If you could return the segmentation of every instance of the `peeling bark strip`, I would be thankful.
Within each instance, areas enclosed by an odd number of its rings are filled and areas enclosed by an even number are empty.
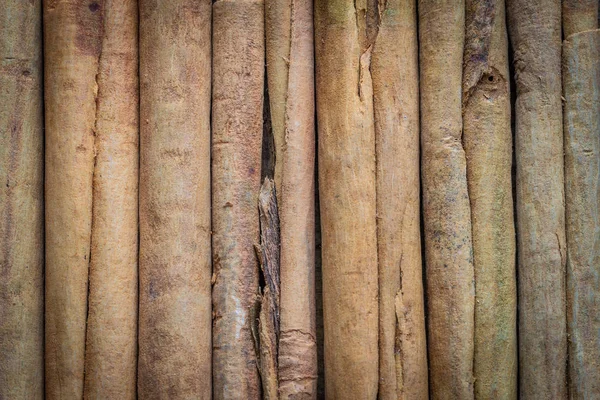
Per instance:
[[[474,276],[470,204],[467,185],[466,162],[462,141],[461,87],[463,71],[463,50],[465,31],[465,5],[463,0],[420,0],[418,4],[420,41],[422,179],[428,304],[428,342],[431,395],[433,399],[473,399],[474,313]]]
[[[265,284],[262,295],[258,329],[259,333],[259,344],[260,370],[262,381],[263,400],[278,400],[277,352],[279,331],[280,299],[280,282],[279,271],[280,249],[279,221],[275,186],[273,180],[266,178],[261,188],[258,200],[258,204],[260,220],[261,246],[257,248],[261,269]]]
[[[45,143],[46,257],[45,280],[45,347],[46,399],[81,398],[83,394],[85,344],[92,215],[92,184],[95,159],[95,143],[97,86],[97,78],[103,31],[104,1],[44,0],[45,94]]]
[[[211,20],[211,0],[140,0],[140,111],[141,133],[140,185],[140,292],[138,390],[140,398],[181,399],[211,399],[211,338],[210,145]]]
[[[3,2],[0,12],[0,63],[0,136],[0,399],[43,399],[44,376],[43,327],[43,107],[42,100],[42,8],[40,0],[25,2],[18,0],[8,0]]]
[[[258,263],[254,248],[259,241],[259,220],[257,205],[261,174],[262,122],[264,78],[264,6],[262,0],[240,1],[219,0],[213,6],[213,68],[214,74],[212,112],[213,133],[212,148],[213,161],[212,170],[214,283],[213,288],[213,371],[214,397],[218,399],[259,399],[261,387],[252,331],[255,322],[252,316],[258,289]]]
[[[373,79],[375,125],[377,148],[377,191],[379,290],[379,397],[383,400],[404,398],[411,399],[428,399],[428,378],[423,293],[420,230],[419,130],[418,52],[416,18],[416,1],[388,0],[378,11],[378,31],[374,44],[371,68]]]
[[[565,159],[567,262],[567,308],[569,343],[569,371],[570,385],[569,394],[572,399],[583,399],[600,398],[600,338],[598,334],[600,327],[600,172],[600,31],[594,30],[571,35],[563,43],[563,91],[565,100],[564,107]]]
[[[508,50],[504,0],[466,0],[466,30],[463,75],[463,140],[467,161],[467,176],[471,209],[476,298],[475,311],[474,373],[475,379],[475,398],[480,399],[516,399],[517,395],[516,256],[516,251],[511,174],[512,152]]]
[[[315,203],[314,169],[315,155],[313,13],[313,0],[282,1],[276,0],[266,0],[265,5],[267,72],[271,110],[271,117],[276,147],[275,181],[281,225],[281,296],[280,309],[281,331],[278,354],[279,370],[279,395],[281,399],[316,398],[317,366],[314,276],[315,256]]]
[[[567,351],[566,330],[565,273],[566,251],[565,245],[563,140],[561,94],[561,5],[559,0],[508,0],[508,23],[514,54],[517,97],[515,107],[516,119],[517,211],[519,290],[519,345],[520,397],[525,400],[542,398],[563,399],[567,397],[566,375]]]
[[[562,0],[562,19],[563,37],[567,38],[573,34],[598,28],[599,8],[599,0]]]
[[[138,116],[138,53],[137,49],[138,7],[136,0],[121,1],[105,0],[104,11],[102,49],[97,77],[97,105],[95,127],[95,149],[96,155],[93,185],[93,206],[89,279],[89,306],[87,326],[85,364],[85,398],[103,398],[136,399],[138,285],[137,281],[138,219],[138,147],[139,139]]]
[[[349,2],[345,0],[317,0],[315,7],[316,49],[317,73],[316,77],[319,136],[319,187],[321,207],[322,235],[326,397],[332,399],[375,399],[378,391],[378,290],[375,181],[375,134],[373,120],[373,95],[370,69],[371,47],[366,33],[367,11],[366,1]]]

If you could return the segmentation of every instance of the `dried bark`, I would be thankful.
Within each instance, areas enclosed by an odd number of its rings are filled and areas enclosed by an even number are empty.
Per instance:
[[[447,0],[442,2],[430,0],[421,0],[418,4],[419,15],[421,86],[421,130],[423,202],[428,309],[428,341],[431,397],[435,399],[473,399],[474,313],[474,276],[470,204],[467,185],[466,160],[462,140],[461,88],[462,78],[462,60],[465,32],[465,5],[463,0]]]
[[[569,370],[569,395],[571,399],[600,398],[600,339],[598,335],[600,328],[600,178],[600,137],[600,30],[590,30],[569,36],[563,43],[563,71],[565,156],[566,224],[567,252],[567,302]]]
[[[291,0],[264,0],[265,6],[265,35],[268,91],[269,95],[270,120],[272,127],[275,150],[275,164],[274,179],[278,198],[281,199],[281,190],[283,170],[283,154],[285,146],[286,126],[286,106],[288,90],[288,80],[292,77],[289,73],[290,61],[292,24],[297,22],[292,20],[292,7],[299,7]],[[300,3],[308,4],[313,3],[309,0],[304,0]]]
[[[476,302],[475,307],[474,371],[475,381],[475,397],[481,399],[517,399],[516,252],[511,173],[512,151],[508,49],[504,0],[488,1],[466,0],[466,30],[463,75],[463,140],[467,161],[467,176],[471,209]]]
[[[3,2],[0,12],[0,100],[0,251],[0,399],[42,399],[44,387],[43,314],[43,139],[42,58],[42,10],[41,1],[28,1],[11,0]]]
[[[367,35],[367,1],[349,2],[342,0],[317,0],[315,6],[317,109],[319,133],[319,185],[322,231],[324,325],[325,333],[325,363],[326,397],[333,399],[359,398],[364,399],[375,399],[378,391],[378,290],[375,179],[375,135],[373,119],[373,93],[370,70],[371,48]]]
[[[261,246],[257,248],[263,278],[265,283],[261,300],[261,308],[259,316],[259,345],[260,369],[263,393],[263,399],[269,400],[278,399],[278,375],[277,354],[280,323],[280,277],[279,273],[280,265],[280,228],[275,187],[273,180],[266,178],[261,188],[258,201],[258,205],[260,220]]]
[[[96,156],[94,167],[92,221],[87,330],[86,340],[84,398],[109,398],[136,399],[138,280],[138,166],[139,150],[138,101],[137,0],[124,1],[104,0],[103,35],[97,77],[97,89],[94,151]]]
[[[44,0],[44,20],[45,78],[45,195],[46,205],[45,334],[45,348],[46,398],[81,398],[83,394],[85,344],[92,215],[92,186],[95,157],[95,139],[98,85],[96,80],[102,46],[104,1]]]
[[[378,30],[374,43],[371,67],[373,82],[374,108],[377,156],[377,227],[379,274],[379,399],[428,399],[427,355],[425,329],[420,230],[419,128],[418,48],[417,44],[416,1],[389,0],[381,5],[378,11]]]
[[[561,94],[561,5],[559,0],[508,0],[508,26],[514,53],[516,89],[517,93],[515,108],[516,117],[517,215],[519,282],[519,344],[520,398],[525,399],[542,398],[563,399],[567,397],[566,374],[567,353],[565,283],[566,245],[565,241],[563,140]]]
[[[140,184],[140,296],[138,388],[140,398],[165,399],[211,399],[211,335],[210,148],[211,16],[211,0],[141,0],[140,5],[140,111],[141,133]]]
[[[562,0],[562,19],[563,37],[567,38],[573,34],[587,30],[597,29],[598,25],[599,11],[599,4],[598,0]]]
[[[283,399],[316,398],[317,366],[314,275],[315,255],[314,197],[315,193],[314,171],[315,151],[314,101],[313,0],[289,1],[276,1],[270,0],[265,2],[267,71],[272,124],[276,150],[275,179],[281,224],[281,327],[279,347],[279,396]]]
[[[264,10],[262,0],[240,1],[221,0],[213,4],[213,69],[214,73],[212,113],[213,135],[212,146],[213,162],[212,166],[213,230],[213,378],[215,399],[258,399],[260,395],[260,381],[253,337],[255,305],[258,291],[258,265],[254,247],[259,241],[259,221],[257,206],[261,175],[262,125],[264,75]]]

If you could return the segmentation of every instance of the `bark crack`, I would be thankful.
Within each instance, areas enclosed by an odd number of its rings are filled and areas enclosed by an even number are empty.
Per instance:
[[[99,10],[102,14],[100,27],[101,31],[99,37],[100,41],[99,46],[99,51],[97,57],[96,73],[94,77],[94,102],[95,106],[94,115],[94,123],[92,128],[93,142],[92,188],[91,215],[89,238],[89,246],[87,259],[88,265],[86,311],[84,339],[84,349],[83,390],[82,397],[85,393],[85,386],[86,368],[88,333],[88,324],[90,309],[90,295],[91,287],[90,276],[92,261],[93,235],[94,223],[94,211],[96,199],[95,191],[97,176],[97,156],[98,152],[97,145],[99,128],[98,127],[100,95],[100,87],[102,61],[106,30],[105,29],[104,7]]]

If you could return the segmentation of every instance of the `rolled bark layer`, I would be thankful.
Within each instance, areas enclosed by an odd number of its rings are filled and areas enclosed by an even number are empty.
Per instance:
[[[462,77],[463,49],[465,33],[465,5],[463,0],[449,0],[441,2],[432,0],[421,0],[418,5],[420,38],[422,179],[428,309],[428,341],[431,397],[435,399],[473,399],[474,311],[474,278],[470,204],[467,185],[466,161],[462,141],[461,89]]]
[[[291,0],[264,0],[265,6],[265,26],[267,77],[269,100],[270,121],[272,129],[275,149],[275,162],[274,179],[278,198],[281,199],[281,190],[283,170],[283,155],[285,144],[287,96],[288,92],[288,80],[293,77],[289,74],[291,49],[291,33],[293,23],[298,27],[298,22],[292,21],[292,7],[298,9],[298,5]],[[311,0],[303,0],[298,4],[312,4]],[[312,26],[312,19],[309,24]]]
[[[475,307],[474,371],[475,381],[475,397],[479,399],[517,399],[516,252],[511,172],[512,156],[512,143],[507,38],[504,0],[486,1],[466,0],[466,30],[463,75],[463,140],[467,161],[467,176],[471,209],[476,302]]]
[[[138,283],[138,161],[139,157],[138,100],[138,59],[137,42],[138,15],[137,0],[122,1],[104,0],[102,48],[97,76],[97,104],[95,128],[95,163],[93,185],[93,201],[87,330],[86,341],[84,398],[136,399]]]
[[[564,207],[564,174],[561,87],[561,3],[557,0],[508,0],[508,25],[514,52],[515,75],[517,96],[515,106],[516,119],[517,217],[519,278],[519,349],[520,397],[524,399],[544,398],[563,399],[567,397],[566,373],[567,355],[565,280],[566,253]]]
[[[314,98],[313,4],[313,0],[289,1],[276,1],[270,0],[265,3],[266,27],[267,72],[272,126],[276,150],[275,179],[281,228],[281,256],[280,271],[281,281],[279,361],[279,396],[283,399],[316,398],[317,366],[314,275],[315,259],[314,205],[315,189],[314,172],[315,150]]]
[[[17,0],[4,1],[0,13],[0,136],[0,232],[0,399],[44,399],[43,305],[43,148],[42,45],[42,8],[40,0],[25,2]]]
[[[104,1],[46,0],[44,4],[45,94],[45,185],[46,257],[45,280],[45,383],[46,398],[81,398],[83,394],[85,344],[92,215],[92,186],[95,157],[95,139],[98,85],[96,80],[102,46]]]
[[[420,235],[419,119],[418,55],[416,1],[389,0],[378,10],[379,26],[374,43],[371,67],[373,83],[377,162],[377,228],[379,275],[379,399],[428,399],[428,379]]]
[[[569,344],[569,373],[570,383],[569,394],[572,399],[583,399],[600,398],[600,338],[598,334],[600,328],[600,137],[600,31],[592,30],[571,35],[563,43],[563,91],[565,100],[564,108],[565,160],[567,262],[567,309]]]
[[[220,0],[213,4],[213,75],[212,125],[213,129],[212,149],[213,249],[213,369],[214,397],[220,399],[259,399],[261,387],[257,366],[257,350],[253,341],[257,326],[255,319],[258,295],[258,264],[254,246],[259,243],[258,195],[260,191],[263,107],[264,71],[264,12],[262,0],[240,1]]]
[[[326,397],[332,399],[375,399],[378,391],[378,277],[377,262],[375,133],[373,119],[373,93],[370,69],[371,49],[367,34],[366,1],[350,2],[343,0],[317,0],[315,8],[317,109],[319,133],[319,183],[322,235]]]
[[[210,147],[211,19],[211,0],[140,0],[140,117],[141,125],[140,192],[140,290],[138,390],[140,398],[163,399],[211,399],[211,334]]]

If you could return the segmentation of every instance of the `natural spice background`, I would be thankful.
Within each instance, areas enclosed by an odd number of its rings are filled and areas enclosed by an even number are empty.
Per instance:
[[[0,8],[0,400],[29,399],[600,399],[600,40],[598,0],[2,0]]]

